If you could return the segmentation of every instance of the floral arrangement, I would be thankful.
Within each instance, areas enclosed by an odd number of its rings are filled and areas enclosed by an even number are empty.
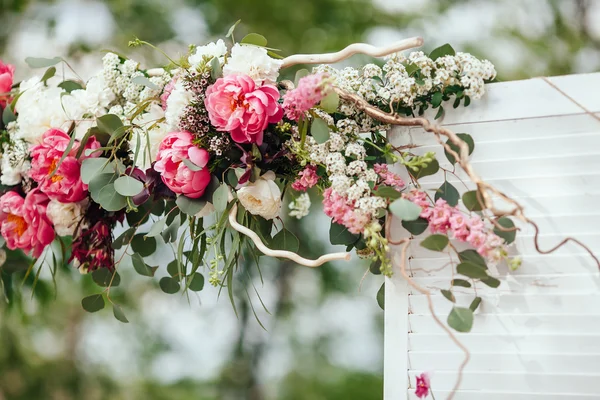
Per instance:
[[[429,109],[436,110],[436,119],[444,115],[444,105],[467,106],[484,95],[485,85],[497,76],[492,63],[443,45],[427,55],[418,50],[406,56],[399,52],[423,44],[419,37],[381,49],[359,43],[335,54],[280,57],[263,36],[251,33],[236,43],[232,28],[227,36],[230,46],[221,40],[190,49],[188,54],[160,68],[143,69],[138,62],[109,51],[102,58],[103,69],[86,82],[57,75],[57,64],[69,65],[62,59],[27,58],[32,68],[47,68],[44,74],[16,83],[12,66],[0,63],[0,106],[2,110],[0,180],[0,227],[6,249],[22,251],[33,259],[27,274],[64,259],[106,289],[82,299],[83,308],[91,313],[103,309],[108,300],[117,319],[128,322],[122,309],[110,298],[110,288],[120,283],[119,266],[127,259],[139,274],[153,278],[157,268],[144,260],[167,244],[175,255],[159,285],[165,293],[203,290],[205,274],[211,285],[226,287],[232,297],[233,277],[241,251],[248,247],[257,261],[261,255],[287,258],[312,268],[335,259],[349,259],[351,250],[372,261],[371,272],[390,276],[393,272],[389,245],[402,245],[400,273],[427,296],[429,291],[416,286],[405,272],[404,257],[410,238],[393,241],[390,228],[392,215],[414,236],[429,235],[419,243],[431,251],[452,251],[460,258],[455,277],[441,294],[454,303],[453,287],[473,287],[480,282],[495,289],[500,283],[487,266],[505,261],[512,269],[519,268],[520,258],[509,256],[509,247],[516,235],[514,217],[530,223],[519,205],[478,178],[468,161],[476,146],[470,134],[456,134],[421,117]],[[478,188],[461,194],[449,181],[434,191],[423,190],[418,180],[441,170],[435,153],[417,154],[411,146],[394,147],[385,134],[393,125],[418,126],[433,134],[444,147],[446,160],[463,169]],[[330,243],[346,246],[346,251],[309,260],[298,255],[299,241],[281,222],[284,214],[301,220],[311,209],[309,190],[322,196],[323,212],[331,218]],[[481,298],[475,297],[470,308],[453,307],[447,325],[460,332],[470,331]],[[357,52],[386,57],[383,63],[339,70],[327,65]],[[279,80],[280,71],[295,64],[326,63],[297,73],[295,81]],[[500,196],[515,206],[511,212],[496,210],[491,196]],[[419,394],[427,395],[429,378],[424,377]],[[130,46],[150,45],[136,38]],[[463,243],[466,250],[458,251],[457,243]],[[124,232],[114,238],[116,228]]]

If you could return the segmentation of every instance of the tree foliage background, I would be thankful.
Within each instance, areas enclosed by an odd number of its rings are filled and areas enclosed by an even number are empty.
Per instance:
[[[43,274],[32,293],[33,278],[9,282],[6,269],[22,261],[12,257],[0,273],[9,290],[9,302],[0,301],[0,400],[189,399],[345,399],[380,399],[382,395],[382,314],[374,299],[382,278],[370,274],[358,288],[367,265],[359,261],[309,271],[288,262],[262,262],[263,279],[249,269],[240,274],[237,300],[241,316],[236,319],[226,299],[216,300],[218,292],[209,290],[189,301],[160,293],[154,284],[122,273],[130,282],[116,294],[126,306],[131,323],[124,326],[106,314],[85,315],[78,301],[94,284],[67,266],[56,275],[56,290],[49,274]],[[416,34],[425,37],[427,51],[445,42],[496,63],[500,80],[596,71],[600,70],[600,2],[589,0],[295,0],[105,0],[0,0],[0,51],[3,60],[19,65],[21,78],[31,74],[22,61],[28,56],[68,55],[78,69],[93,73],[103,47],[127,51],[126,43],[135,36],[154,43],[171,53],[185,52],[189,43],[200,44],[223,35],[236,20],[242,19],[236,35],[257,32],[267,37],[271,46],[285,50],[284,54],[336,51],[353,42],[387,43]],[[287,222],[301,238],[303,254],[316,255],[328,250],[323,243],[328,220],[317,216],[300,223]],[[150,63],[164,62],[158,54],[145,50],[136,55]],[[270,312],[263,311],[253,289],[255,285]],[[267,330],[263,330],[254,317],[255,312]],[[365,61],[357,56],[350,63]]]

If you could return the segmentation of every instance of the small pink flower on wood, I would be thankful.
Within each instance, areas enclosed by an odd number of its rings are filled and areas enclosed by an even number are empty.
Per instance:
[[[424,398],[428,396],[430,389],[430,378],[428,373],[424,372],[416,377],[416,389],[415,393],[418,398]]]

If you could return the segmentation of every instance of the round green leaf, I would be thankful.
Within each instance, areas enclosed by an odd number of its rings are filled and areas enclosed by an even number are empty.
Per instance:
[[[513,222],[510,218],[502,217],[497,220],[498,224],[504,228],[509,229],[505,231],[496,227],[494,229],[494,233],[505,240],[507,244],[513,243],[516,237],[517,231]]]
[[[473,138],[469,134],[463,133],[456,134],[459,138],[467,143],[469,150],[469,155],[471,155],[475,148],[475,144]],[[445,142],[452,150],[459,154],[460,148],[453,142],[449,140]],[[445,149],[445,155],[450,163],[454,164],[456,161],[455,157],[452,155]],[[467,104],[464,105],[467,106]],[[466,99],[465,102],[466,104]]]
[[[129,244],[132,239],[132,238],[135,233],[135,228],[129,228],[113,241],[113,248],[118,250],[119,249],[125,244]]]
[[[447,43],[435,49],[430,53],[429,57],[433,60],[435,61],[437,59],[441,57],[451,55],[449,56],[454,56],[456,53],[452,46]]]
[[[310,75],[310,71],[306,69],[301,69],[296,72],[294,82],[294,84],[297,88],[299,80],[306,76]]]
[[[474,279],[483,279],[488,278],[487,270],[477,264],[468,261],[460,263],[457,267],[457,273],[468,277]]]
[[[164,277],[159,281],[159,285],[162,291],[168,294],[173,294],[177,293],[180,289],[180,286],[179,281],[171,277]]]
[[[458,190],[451,184],[449,182],[445,181],[436,192],[434,198],[436,201],[441,198],[446,201],[449,205],[454,207],[458,204],[460,197]]]
[[[200,291],[203,289],[204,285],[204,276],[199,273],[195,273],[189,276],[188,275],[188,288],[193,291]],[[189,281],[190,279],[191,281],[190,283]]]
[[[326,112],[330,114],[332,114],[336,112],[338,108],[339,104],[339,96],[336,92],[332,90],[321,100],[320,107]]]
[[[423,218],[420,217],[413,221],[408,221],[402,220],[402,225],[407,231],[416,236],[421,234],[428,228],[429,224],[427,220]]]
[[[180,210],[187,215],[192,216],[196,215],[198,213],[206,206],[207,202],[203,200],[197,199],[192,199],[187,197],[183,195],[177,197],[176,203]]]
[[[441,292],[444,297],[450,301],[454,303],[456,302],[456,299],[452,291],[444,289],[441,289]]]
[[[149,232],[146,235],[146,237],[155,237],[161,234],[165,226],[166,222],[166,218],[162,218],[156,222],[151,228]]]
[[[137,273],[143,276],[154,277],[155,272],[158,267],[151,267],[146,264],[143,259],[141,255],[137,253],[134,253],[131,258],[132,258],[132,263],[134,268]]]
[[[38,68],[45,68],[53,66],[57,64],[62,61],[62,57],[46,58],[26,57],[25,61],[29,66],[30,67],[35,69]]]
[[[435,234],[429,236],[423,240],[420,245],[425,248],[434,251],[443,251],[449,243],[449,238],[445,235],[439,234]]]
[[[418,168],[416,172],[410,168],[408,168],[408,172],[417,180],[423,178],[423,177],[433,175],[439,171],[439,163],[437,159],[434,159],[433,161],[429,163],[426,167],[422,168]]]
[[[329,139],[330,135],[329,128],[327,124],[323,119],[317,117],[312,121],[311,128],[311,134],[317,143],[320,144],[325,143]]]
[[[99,311],[104,308],[105,304],[102,294],[96,294],[83,298],[81,303],[84,310],[91,313]]]
[[[167,266],[167,272],[168,272],[170,276],[175,278],[179,276],[180,274],[180,269],[178,260],[172,260]],[[183,267],[181,267],[182,271],[183,273]]]
[[[100,157],[98,158],[88,158],[82,161],[81,170],[81,178],[83,183],[88,184],[96,177],[102,174],[114,174],[114,166],[110,164],[108,159]]]
[[[482,279],[481,278],[481,282],[482,282],[488,286],[493,288],[497,288],[500,286],[501,282],[501,281],[494,277],[490,276],[486,277],[488,278]]]
[[[480,304],[482,300],[482,298],[480,297],[476,297],[472,302],[469,307],[469,309],[473,312],[477,311],[476,310]]]
[[[470,250],[465,250],[459,253],[458,254],[460,262],[464,262],[468,261],[472,263],[480,266],[485,269],[487,269],[487,265],[485,259],[476,251],[472,249],[468,249]]]
[[[213,194],[213,204],[215,208],[218,212],[224,212],[227,208],[229,192],[228,185],[223,184],[218,187]]]
[[[272,240],[271,245],[273,249],[280,250],[285,250],[293,252],[297,252],[299,248],[299,241],[297,237],[293,233],[288,230],[284,228],[275,235]]]
[[[113,304],[113,314],[115,318],[119,321],[123,323],[129,323],[129,322],[124,313],[122,309],[119,305],[115,304]]]
[[[267,43],[267,39],[263,36],[259,34],[255,33],[248,33],[241,41],[241,43],[248,44],[250,44],[262,47],[266,47]]]
[[[120,283],[120,276],[115,270],[113,279],[113,273],[107,268],[100,268],[94,271],[93,271],[91,275],[94,282],[102,287],[107,287],[111,284],[111,287],[117,287]]]
[[[114,187],[117,193],[123,196],[128,197],[135,196],[141,192],[145,188],[142,182],[130,176],[120,176],[114,183]]]
[[[118,193],[115,189],[114,184],[109,184],[102,188],[98,194],[98,203],[107,211],[118,211],[126,207],[127,203],[126,197],[124,197]]]
[[[405,221],[414,221],[418,219],[422,211],[421,207],[410,201],[406,199],[400,198],[391,203],[389,207],[390,212],[395,216]]]
[[[378,291],[376,297],[377,298],[377,302],[381,309],[384,310],[385,308],[385,282],[384,282]]]
[[[143,257],[147,257],[151,255],[156,251],[157,245],[156,239],[153,237],[146,237],[146,235],[142,233],[143,234],[138,234],[134,236],[131,243],[131,247],[134,252],[139,254]]]
[[[464,204],[468,211],[481,211],[483,208],[478,198],[478,193],[475,189],[474,191],[469,191],[464,193],[462,197],[463,204]]]
[[[354,244],[358,240],[359,236],[351,233],[345,226],[332,222],[329,231],[330,243],[336,245],[349,245]]]
[[[474,318],[473,313],[471,309],[460,307],[453,307],[448,317],[447,322],[449,326],[459,332],[469,332],[472,328]]]
[[[106,133],[110,135],[115,131],[123,126],[121,119],[117,115],[111,114],[107,114],[97,118],[96,122],[98,127],[100,131]]]
[[[370,265],[369,269],[372,274],[377,275],[381,275],[381,261],[380,259],[376,259],[378,260],[372,262]]]

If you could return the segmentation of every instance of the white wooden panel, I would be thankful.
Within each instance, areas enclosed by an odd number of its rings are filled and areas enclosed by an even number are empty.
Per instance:
[[[549,255],[538,254],[533,243],[533,227],[518,222],[521,231],[511,253],[522,256],[523,264],[519,270],[512,272],[503,264],[492,271],[502,282],[498,290],[477,284],[476,291],[484,299],[476,314],[473,331],[458,336],[469,349],[473,358],[466,369],[462,385],[455,398],[460,400],[483,399],[600,399],[600,274],[593,260],[578,246],[570,244]],[[600,256],[600,123],[541,79],[487,85],[487,97],[465,109],[453,110],[450,105],[443,123],[456,132],[467,132],[475,138],[476,146],[472,159],[476,172],[499,189],[519,201],[541,230],[540,245],[543,250],[552,247],[568,235],[577,237]],[[386,324],[386,341],[403,335],[409,339],[401,348],[386,347],[385,400],[414,399],[415,375],[425,371],[432,372],[432,387],[438,400],[446,397],[453,387],[463,355],[435,323],[428,309],[426,297],[409,288],[386,296],[386,318],[398,318],[397,313],[407,309],[406,331],[393,330]],[[447,289],[457,260],[447,255],[421,248],[418,237],[410,245],[408,270],[417,283],[432,290],[437,315],[445,317],[453,305],[439,294],[439,289]],[[552,82],[589,110],[600,115],[600,99],[593,87],[600,88],[600,73],[551,78]],[[436,152],[442,168],[454,170],[434,136],[417,128],[395,128],[389,139],[397,145],[420,144],[415,153]],[[421,180],[425,189],[436,190],[446,178],[462,192],[475,188],[458,169],[455,175],[442,172]],[[455,288],[458,305],[468,306],[474,296],[473,289]],[[395,357],[404,351],[405,369],[396,361],[394,369],[387,368],[389,357]],[[396,238],[408,234],[396,222],[393,229]],[[390,281],[398,288],[402,280],[397,274]]]

